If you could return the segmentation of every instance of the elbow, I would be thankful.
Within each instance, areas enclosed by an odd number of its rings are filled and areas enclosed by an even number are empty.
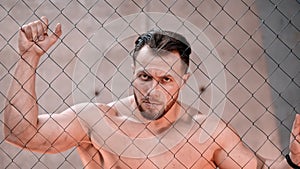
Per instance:
[[[25,144],[21,144],[23,143],[14,135],[12,134],[14,133],[4,132],[4,138],[7,143],[14,145],[18,147],[23,148],[25,147]]]
[[[18,147],[21,148],[25,148],[29,145],[27,145],[30,139],[30,134],[29,134],[26,132],[22,132],[18,134],[8,127],[6,126],[4,126],[3,132],[4,136],[4,140],[8,143]]]
[[[24,147],[26,146],[26,142],[29,138],[30,137],[30,133],[29,132],[34,129],[27,121],[15,115],[15,109],[8,105],[4,112],[4,119],[3,132],[4,140],[9,143],[12,144],[16,145],[20,147]]]
[[[5,116],[9,113],[5,112],[4,115],[5,115],[4,118],[4,124],[2,129],[3,131],[4,140],[9,143],[12,144],[18,145],[20,142],[18,138],[14,132],[15,131],[17,130],[13,128],[9,120],[6,119],[9,117]]]
[[[13,138],[15,137],[12,132],[12,131],[9,127],[5,125],[5,122],[4,125],[3,130],[4,140],[10,143],[12,143],[14,139]]]
[[[19,129],[17,128],[21,129],[21,127],[19,127],[18,122],[17,120],[21,120],[18,117],[14,116],[14,110],[12,106],[10,105],[9,105],[5,108],[4,112],[4,116],[3,121],[4,119],[3,132],[5,141],[12,140],[13,137],[15,137],[15,132]],[[19,122],[20,124],[20,121]]]
[[[22,147],[22,145],[18,143],[20,142],[16,141],[16,137],[14,137],[10,135],[9,136],[5,136],[5,141],[10,144],[17,145],[18,147]]]
[[[15,145],[19,147],[24,147],[25,145],[26,144],[22,144],[22,143],[18,137],[7,127],[5,126],[3,130],[4,136],[4,140],[9,143]]]

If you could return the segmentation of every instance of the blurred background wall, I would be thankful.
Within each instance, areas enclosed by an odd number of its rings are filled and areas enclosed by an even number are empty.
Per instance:
[[[133,48],[133,42],[137,35],[153,28],[173,30],[184,34],[192,45],[193,53],[191,57],[192,61],[190,70],[194,76],[195,85],[192,90],[196,96],[200,95],[199,100],[199,109],[205,114],[212,109],[217,118],[222,118],[235,128],[242,139],[252,150],[263,156],[275,159],[288,152],[289,136],[292,123],[295,113],[300,113],[300,3],[296,0],[174,0],[126,0],[122,1],[116,0],[67,0],[63,1],[55,0],[0,0],[0,123],[3,127],[3,113],[7,101],[6,96],[13,74],[16,62],[19,58],[17,47],[17,32],[22,25],[35,20],[42,16],[48,16],[51,32],[57,22],[63,25],[63,34],[59,41],[42,57],[37,73],[37,90],[39,109],[40,113],[59,113],[72,105],[80,102],[93,101],[108,103],[114,99],[124,97],[130,93],[130,88],[124,86],[130,85],[131,75],[130,66],[131,62],[130,53]],[[52,155],[35,153],[17,148],[5,142],[1,129],[0,140],[0,168],[83,168],[75,149]],[[221,96],[217,103],[211,107],[210,101],[214,98],[212,86],[216,87]],[[216,69],[211,69],[206,66],[214,65]],[[224,83],[221,76],[225,77]]]

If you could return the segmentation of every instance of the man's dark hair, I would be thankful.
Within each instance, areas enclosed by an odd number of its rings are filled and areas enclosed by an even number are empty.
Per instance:
[[[175,51],[179,53],[181,59],[187,66],[188,68],[189,64],[189,56],[191,53],[191,48],[185,37],[177,33],[169,31],[155,30],[151,30],[139,36],[135,42],[135,47],[133,53],[133,57],[134,65],[139,51],[146,45],[147,45],[151,48],[157,51],[164,50],[164,51],[173,52]]]

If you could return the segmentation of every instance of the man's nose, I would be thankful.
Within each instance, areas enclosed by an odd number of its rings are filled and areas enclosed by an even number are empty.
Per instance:
[[[161,86],[159,82],[160,81],[154,80],[152,80],[152,81],[147,92],[147,95],[150,96],[154,97],[158,97],[161,90]]]

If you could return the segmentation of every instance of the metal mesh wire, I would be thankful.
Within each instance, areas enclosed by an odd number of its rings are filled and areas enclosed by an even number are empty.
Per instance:
[[[63,27],[63,34],[58,41],[43,57],[36,72],[37,80],[37,100],[40,114],[49,113],[58,113],[77,103],[84,102],[100,102],[107,103],[115,99],[119,99],[130,94],[130,88],[124,86],[130,85],[131,77],[131,60],[130,53],[133,48],[133,42],[137,35],[153,28],[170,29],[184,34],[192,46],[191,66],[190,71],[194,77],[195,86],[191,84],[186,88],[192,93],[187,96],[182,96],[189,105],[198,107],[204,114],[212,110],[216,116],[223,119],[235,128],[245,144],[256,153],[269,158],[276,159],[288,152],[290,130],[295,113],[300,113],[300,31],[300,5],[298,1],[294,0],[194,0],[181,1],[177,0],[164,1],[158,0],[125,0],[121,1],[109,0],[69,0],[65,1],[51,0],[35,0],[31,1],[19,0],[2,0],[0,4],[0,109],[1,118],[0,124],[4,126],[3,115],[7,100],[7,91],[13,76],[15,66],[19,58],[17,44],[18,31],[21,26],[44,16],[48,16],[51,32],[57,22],[61,23]],[[0,168],[83,168],[77,152],[73,149],[53,155],[37,153],[15,147],[7,143],[1,134],[0,139]],[[215,105],[211,106],[212,90],[213,85],[217,93],[223,96]],[[193,167],[194,162],[181,168]],[[219,81],[224,74],[225,81]],[[207,68],[213,64],[214,69]],[[223,111],[216,113],[221,107]],[[176,157],[180,155],[175,153]]]

